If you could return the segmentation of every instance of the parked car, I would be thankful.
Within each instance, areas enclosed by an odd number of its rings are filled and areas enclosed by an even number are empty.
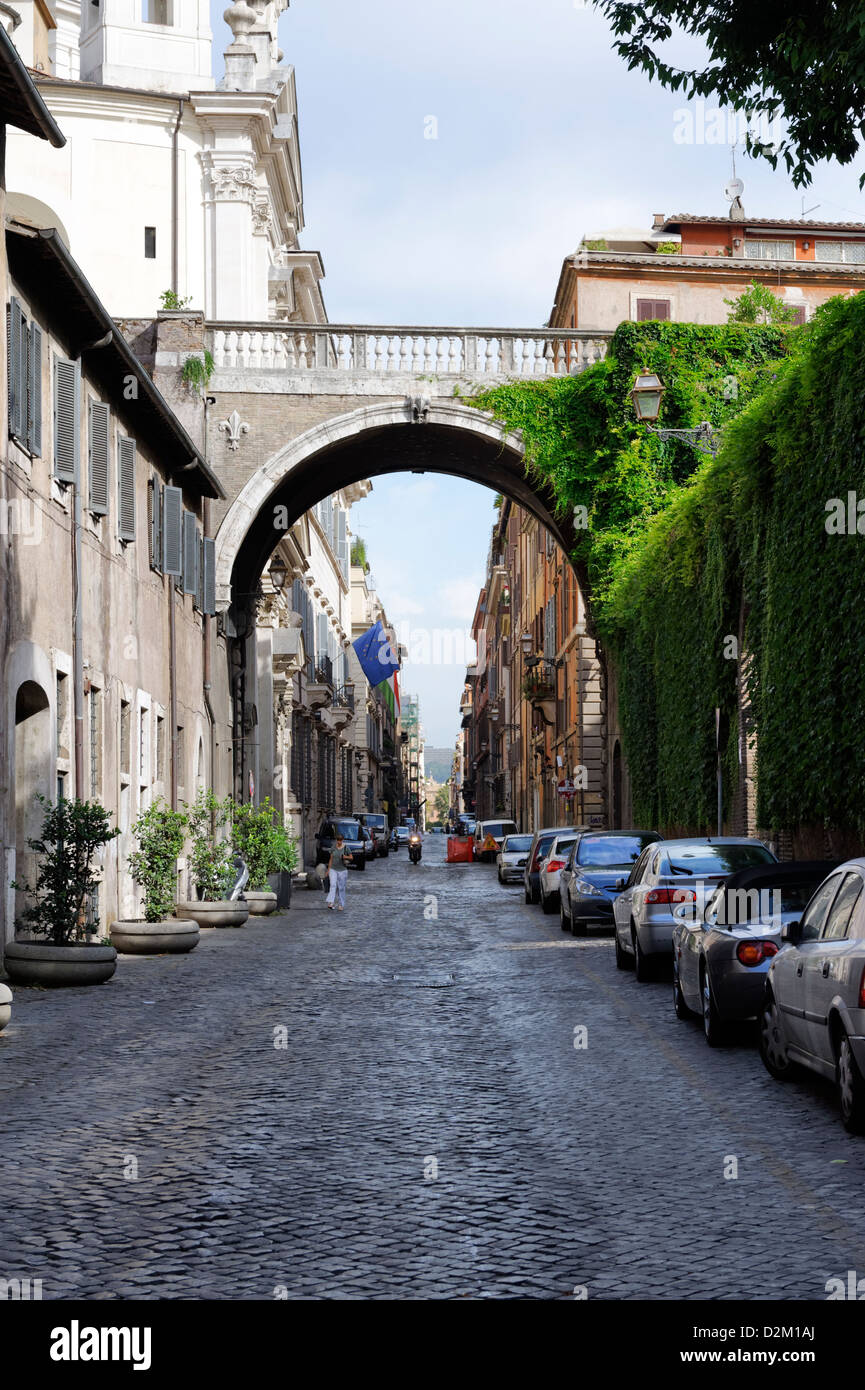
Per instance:
[[[629,873],[647,845],[660,841],[662,837],[653,831],[583,831],[577,836],[559,877],[560,920],[562,929],[584,936],[590,926],[614,928],[613,903],[618,895],[617,882]]]
[[[538,874],[540,903],[545,914],[554,912],[559,903],[559,879],[570,852],[575,843],[574,831],[554,836],[546,855],[540,860]]]
[[[377,854],[381,857],[386,857],[389,851],[389,830],[387,816],[383,813],[375,813],[363,812],[358,815],[357,819],[371,831],[375,845]]]
[[[790,1077],[798,1063],[837,1085],[843,1123],[850,1133],[865,1134],[865,891],[865,858],[855,858],[840,865],[818,886],[799,921],[791,921],[782,928],[783,949],[771,959],[759,1015],[759,1049],[769,1074],[780,1080]]]
[[[371,828],[361,822],[361,832],[364,840],[365,852],[365,858],[367,863],[374,861],[377,856],[377,848]]]
[[[366,844],[361,825],[356,818],[343,816],[324,821],[316,837],[316,864],[326,864],[335,845],[337,834],[342,835],[346,848],[351,857],[350,862],[352,867],[363,871],[366,866]]]
[[[586,827],[560,826],[544,828],[534,833],[524,873],[525,904],[536,904],[540,902],[540,884],[539,880],[540,862],[547,855],[550,845],[557,834],[574,833]]]
[[[497,874],[499,883],[522,882],[528,852],[531,848],[532,836],[516,834],[506,836],[497,857]]]
[[[689,903],[698,915],[702,914],[707,899],[721,881],[740,869],[776,862],[776,857],[762,841],[746,837],[694,838],[653,842],[643,852],[628,877],[617,880],[614,907],[616,965],[623,970],[633,962],[637,979],[642,982],[650,978],[654,961],[669,957],[672,951],[673,909],[680,904]]]
[[[706,1040],[712,1047],[723,1043],[729,1022],[755,1017],[759,1011],[770,963],[781,947],[781,930],[786,923],[800,919],[813,892],[837,863],[821,861],[796,861],[748,868],[730,875],[710,896],[701,914],[696,914],[688,903],[673,909],[675,923],[672,936],[674,1009],[680,1020],[701,1014]]]
[[[474,858],[483,862],[493,862],[496,858],[504,839],[510,834],[518,833],[518,829],[514,821],[509,819],[495,819],[477,822],[474,829]],[[490,839],[495,843],[495,847],[483,848]]]

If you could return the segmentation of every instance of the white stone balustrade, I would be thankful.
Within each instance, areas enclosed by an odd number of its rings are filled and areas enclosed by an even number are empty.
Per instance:
[[[449,377],[474,380],[489,378],[536,378],[577,373],[604,358],[611,332],[600,330],[571,330],[566,337],[557,337],[554,330],[426,328],[345,325],[249,324],[219,322],[208,325],[216,372],[243,370],[286,373],[351,373],[380,376]]]

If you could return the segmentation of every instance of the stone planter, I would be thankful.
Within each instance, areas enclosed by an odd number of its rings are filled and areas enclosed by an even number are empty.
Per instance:
[[[173,918],[155,922],[140,920],[115,921],[110,928],[111,941],[119,954],[153,954],[189,952],[196,947],[200,939],[198,924],[191,919],[183,920]]]
[[[244,889],[244,898],[251,916],[269,915],[276,910],[278,902],[277,894],[267,890],[256,890]]]
[[[12,992],[5,984],[0,983],[0,1032],[2,1032],[9,1023],[11,1018]]]
[[[200,928],[239,927],[245,923],[249,915],[249,909],[245,901],[241,900],[199,901],[194,900],[178,903],[175,910],[177,917],[184,920],[195,920]]]
[[[58,946],[40,941],[14,941],[6,944],[4,961],[6,971],[13,983],[51,987],[92,985],[106,982],[115,974],[117,952],[112,945],[68,945]]]

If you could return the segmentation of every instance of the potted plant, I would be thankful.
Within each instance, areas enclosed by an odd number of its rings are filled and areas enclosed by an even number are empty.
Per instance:
[[[231,845],[226,833],[231,823],[234,806],[230,796],[219,800],[211,790],[202,788],[191,805],[187,805],[187,820],[191,841],[190,868],[192,880],[198,894],[198,899],[177,903],[176,914],[179,918],[196,920],[200,927],[241,927],[247,919],[250,911],[244,901],[226,898],[235,876]]]
[[[191,919],[179,919],[175,915],[177,861],[185,841],[187,818],[183,813],[173,810],[160,798],[140,814],[131,829],[138,847],[129,857],[128,863],[134,880],[144,888],[143,919],[115,921],[110,928],[111,940],[119,952],[127,954],[172,953],[189,952],[200,940],[198,923]]]
[[[88,939],[99,929],[87,920],[88,905],[99,880],[92,863],[97,852],[120,832],[110,826],[110,814],[98,803],[60,798],[56,805],[38,793],[44,811],[41,838],[28,840],[28,846],[39,858],[35,884],[14,881],[11,887],[35,899],[22,914],[22,924],[30,929],[5,946],[5,969],[13,983],[59,986],[104,983],[116,970],[116,950],[109,942],[91,943]]]
[[[555,697],[555,689],[553,681],[549,673],[542,669],[529,671],[525,676],[522,683],[522,692],[524,697],[531,702],[548,700]]]
[[[276,910],[278,895],[270,889],[268,876],[291,871],[297,866],[297,853],[294,841],[277,818],[277,813],[268,798],[259,806],[247,803],[234,807],[232,837],[235,850],[242,856],[248,868],[249,879],[244,895],[251,915],[268,915]]]

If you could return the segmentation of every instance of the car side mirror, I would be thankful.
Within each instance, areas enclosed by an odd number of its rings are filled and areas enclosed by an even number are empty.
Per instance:
[[[626,878],[621,877],[616,880],[614,887],[614,891],[619,892],[623,891],[626,885]]]
[[[801,921],[796,920],[787,923],[782,926],[781,933],[781,940],[790,945],[798,945],[802,938],[802,926]]]

